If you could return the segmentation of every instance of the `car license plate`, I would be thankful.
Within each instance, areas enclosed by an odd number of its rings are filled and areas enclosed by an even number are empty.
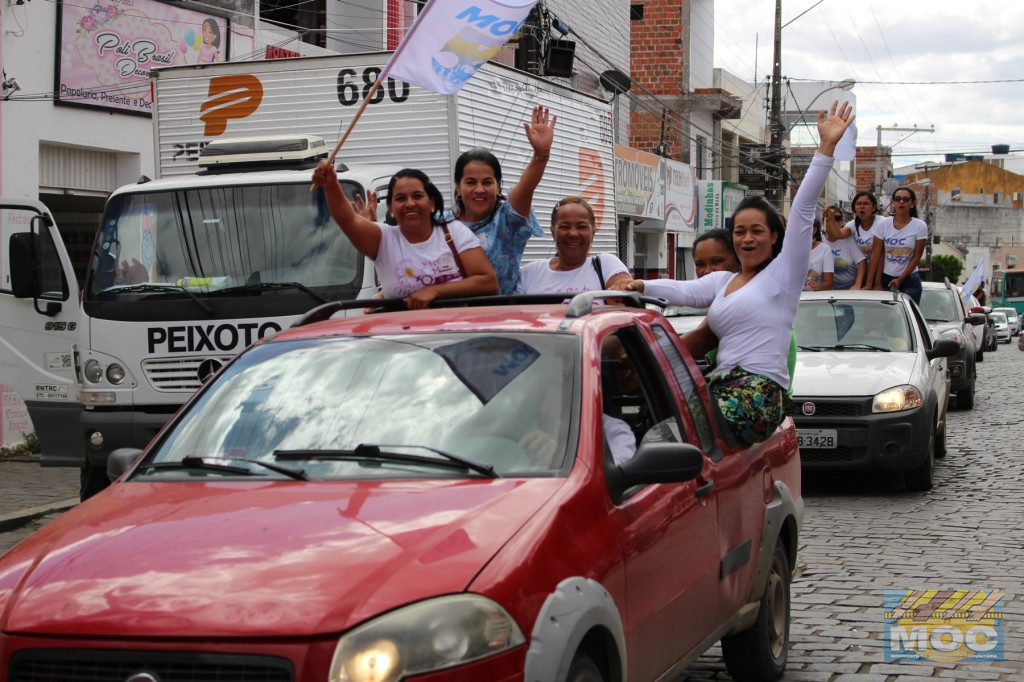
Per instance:
[[[833,429],[798,429],[797,434],[799,448],[818,449],[835,449],[837,446],[837,430]]]

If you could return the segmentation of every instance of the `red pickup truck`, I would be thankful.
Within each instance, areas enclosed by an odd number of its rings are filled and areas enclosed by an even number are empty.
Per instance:
[[[473,305],[329,320],[345,303],[316,308],[293,328],[247,349],[202,387],[145,450],[114,453],[124,472],[109,488],[69,511],[0,559],[0,680],[164,681],[186,673],[205,680],[259,679],[286,682],[441,680],[612,681],[670,679],[718,641],[735,680],[772,680],[783,674],[789,645],[790,589],[803,507],[796,436],[790,419],[762,445],[737,449],[723,437],[702,376],[665,318],[635,294],[618,295],[627,305],[603,305],[600,292],[577,295],[567,304],[513,297],[514,305]]]

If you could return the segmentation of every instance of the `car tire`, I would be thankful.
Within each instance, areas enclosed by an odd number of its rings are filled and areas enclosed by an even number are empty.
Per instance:
[[[948,452],[946,437],[946,425],[944,423],[935,440],[934,454],[936,458],[944,458]]]
[[[788,659],[790,624],[790,591],[791,575],[788,557],[780,539],[774,549],[770,570],[760,602],[757,619],[751,627],[738,633],[724,637],[721,643],[725,665],[731,677],[738,682],[769,682],[782,676]]]
[[[976,362],[983,362],[984,358],[984,349],[985,343],[983,340],[982,348],[976,351],[975,358]]]
[[[566,678],[566,682],[607,682],[604,675],[599,667],[591,657],[586,652],[577,652],[572,661]]]
[[[933,428],[930,434],[926,457],[923,463],[914,469],[905,472],[905,485],[908,490],[918,492],[929,491],[933,486],[933,478],[935,458],[935,429]]]
[[[958,410],[969,410],[973,409],[975,401],[975,393],[976,373],[967,388],[956,393],[957,406]]]

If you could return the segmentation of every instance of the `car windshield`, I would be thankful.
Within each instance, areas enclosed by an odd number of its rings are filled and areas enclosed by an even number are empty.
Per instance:
[[[926,320],[933,322],[950,322],[958,319],[956,304],[953,293],[949,290],[943,289],[926,289],[922,291],[919,307]]]
[[[558,475],[572,447],[578,338],[568,334],[484,334],[474,333],[335,338],[268,343],[251,349],[224,371],[147,458],[137,475],[164,478],[177,461],[188,466],[187,476],[223,476],[225,472],[191,465],[212,462],[234,469],[250,467],[249,459],[301,469],[310,479],[368,479],[452,476],[473,477],[492,470],[494,475]],[[276,476],[265,465],[251,466],[255,475]]]
[[[1007,324],[1007,317],[1004,313],[993,312],[991,315],[994,321],[999,324]]]
[[[827,350],[859,352],[868,351],[908,351],[912,349],[912,340],[907,318],[902,305],[891,301],[850,301],[809,300],[801,301],[794,322],[794,330],[799,351],[816,352]]]
[[[1016,318],[1017,314],[1015,310],[1011,308],[999,308],[994,310],[994,312],[998,312],[1004,314],[1008,320],[1012,320]]]

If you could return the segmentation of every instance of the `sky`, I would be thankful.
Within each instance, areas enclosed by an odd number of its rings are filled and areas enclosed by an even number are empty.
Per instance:
[[[858,146],[875,146],[879,128],[919,128],[917,133],[882,131],[882,144],[892,148],[894,166],[943,161],[945,152],[989,154],[993,144],[1009,144],[1012,151],[1024,151],[1024,1],[1006,0],[782,0],[782,76],[795,82],[855,80]],[[748,81],[770,82],[773,53],[775,1],[771,0],[715,0],[715,64]],[[815,110],[829,103],[824,95],[812,106]]]

